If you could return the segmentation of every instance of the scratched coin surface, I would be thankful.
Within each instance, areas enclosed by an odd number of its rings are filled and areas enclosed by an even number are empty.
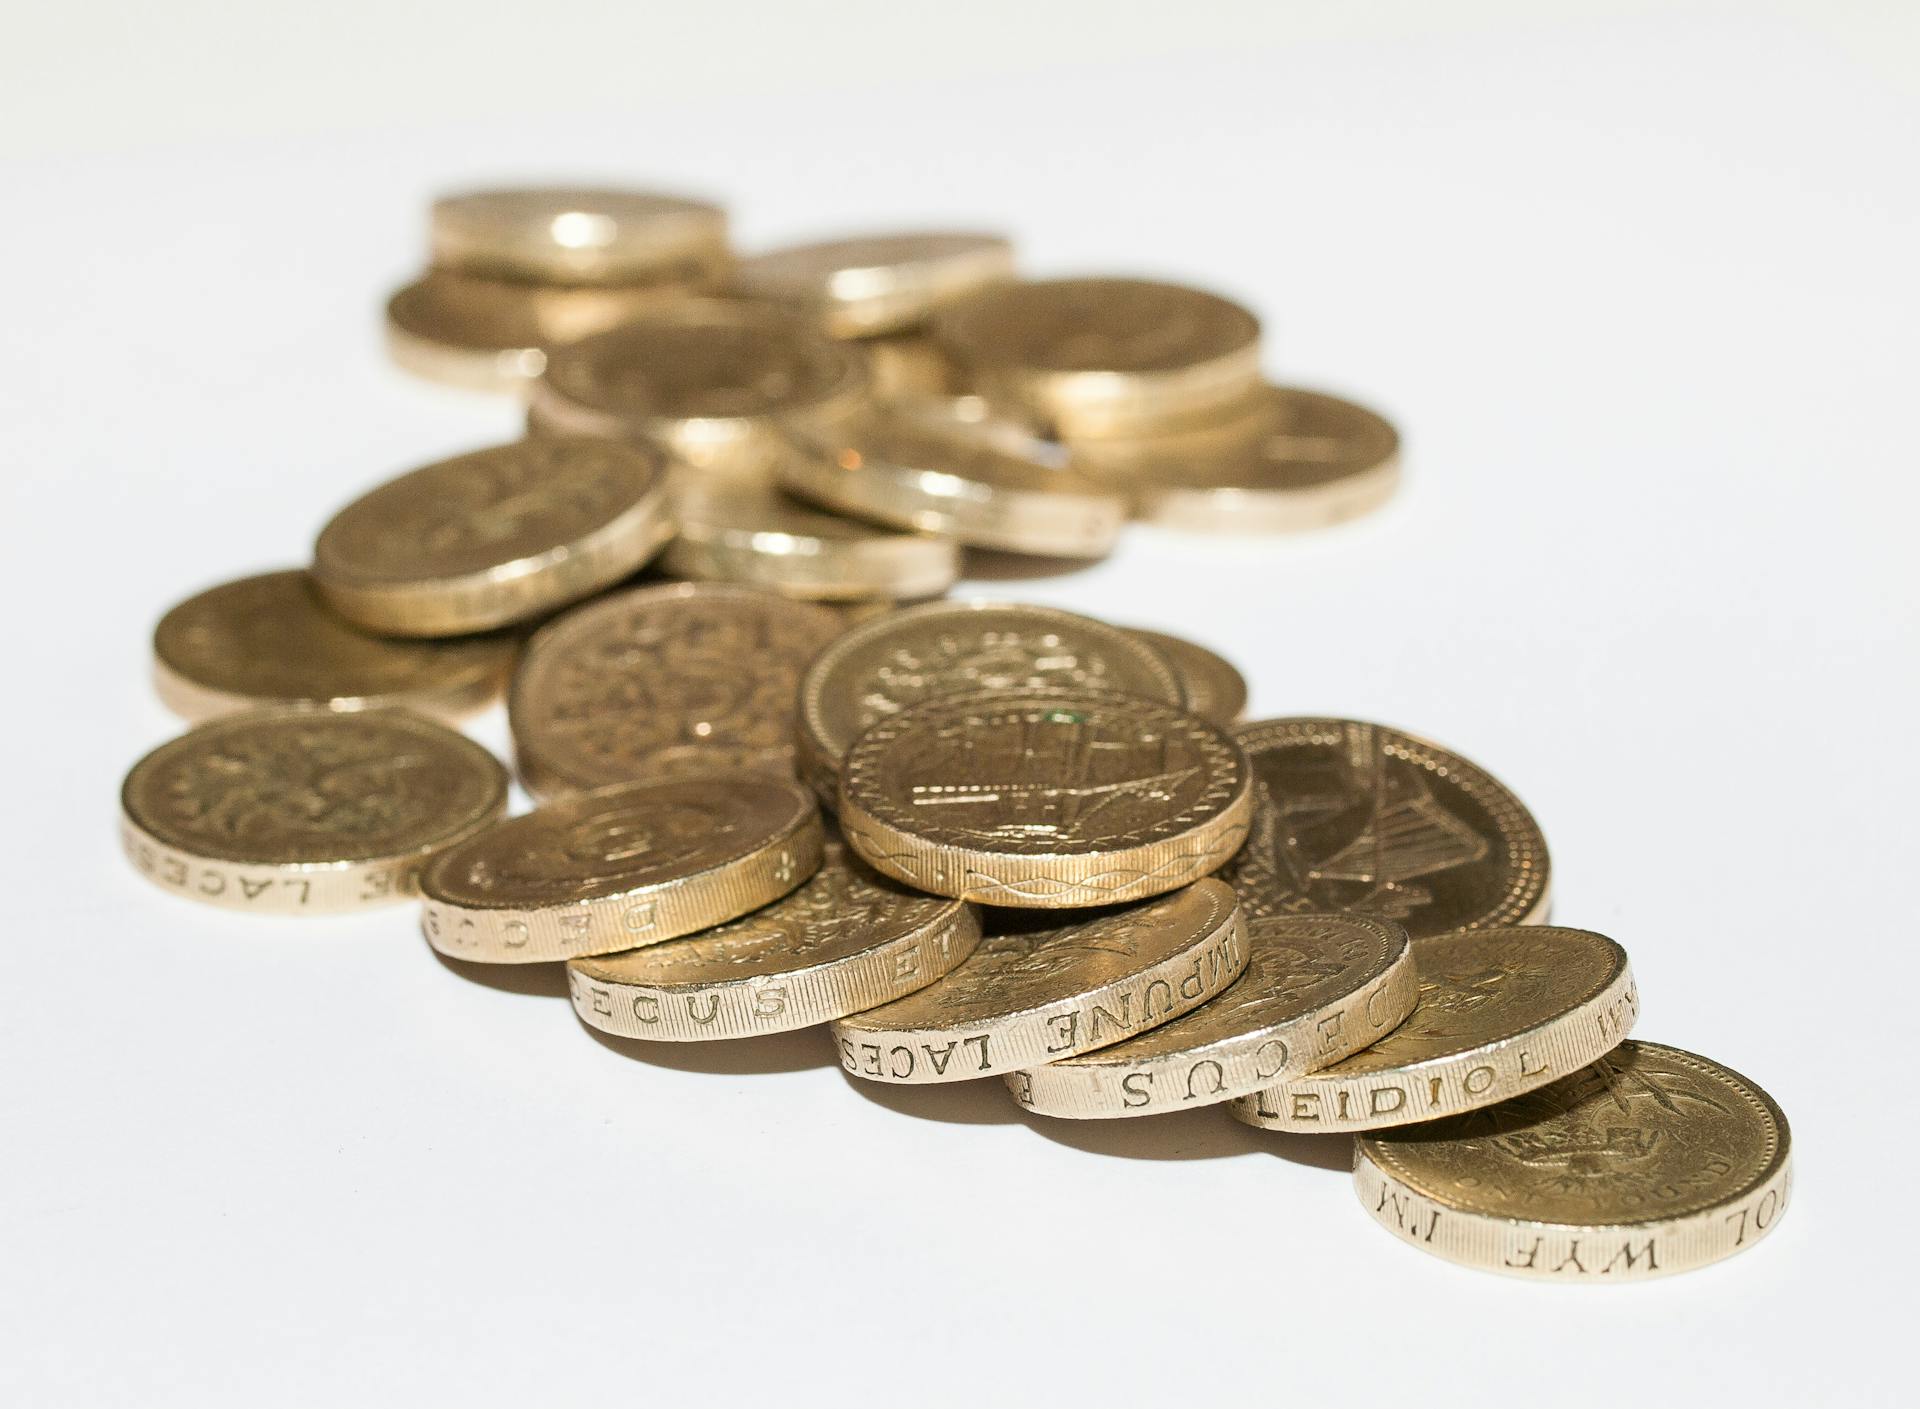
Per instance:
[[[923,890],[999,906],[1053,908],[1084,907],[1144,898],[1187,884],[1218,869],[1245,840],[1252,795],[1247,758],[1225,730],[1177,708],[1130,696],[1041,692],[1011,695],[994,693],[932,699],[887,717],[859,735],[842,766],[839,819],[853,849],[876,868]]]
[[[1407,1020],[1370,1047],[1322,1070],[1283,1081],[1232,1103],[1229,1112],[1247,1124],[1302,1133],[1367,1130],[1407,1125],[1481,1108],[1537,1088],[1592,1062],[1624,1040],[1637,1015],[1637,991],[1624,949],[1604,935],[1562,927],[1528,926],[1462,931],[1412,941],[1419,995]]]
[[[635,571],[657,552],[671,534],[664,457],[659,451],[575,438],[521,441],[443,460],[401,476],[351,502],[325,526],[316,544],[313,580],[329,606],[368,630],[405,636],[445,636],[485,630],[532,618],[606,587]]]
[[[851,1075],[880,1082],[919,1084],[967,1080],[1004,1074],[1109,1045],[1185,1014],[1226,989],[1246,967],[1247,949],[1238,905],[1225,885],[1208,879],[1141,905],[1101,910],[1061,923],[1036,923],[1041,917],[995,917],[973,954],[945,978],[895,1002],[841,1019],[832,1027],[843,1066]]]
[[[1212,650],[1181,637],[1141,628],[1126,628],[1130,633],[1151,645],[1173,666],[1181,681],[1187,708],[1192,712],[1216,723],[1229,725],[1238,720],[1247,705],[1248,689],[1245,679],[1233,664]]]
[[[446,727],[400,710],[373,709],[349,713],[310,709],[267,709],[231,714],[199,726],[149,753],[129,772],[122,790],[122,841],[138,871],[166,889],[205,903],[257,913],[326,914],[395,902],[413,895],[419,869],[430,857],[487,827],[505,812],[506,772],[485,749]]]
[[[1550,861],[1543,833],[1519,800],[1499,781],[1459,754],[1396,730],[1358,721],[1293,717],[1243,724],[1233,731],[1249,756],[1256,784],[1252,830],[1246,847],[1222,872],[1251,914],[1357,912],[1395,919],[1416,938],[1462,928],[1535,923],[1547,914]]]
[[[916,232],[843,238],[784,247],[742,260],[733,273],[736,287],[747,295],[784,302],[809,313],[835,337],[862,338],[917,327],[938,308],[971,291],[1012,277],[1015,259],[1010,241],[999,235],[968,232]]]
[[[1139,433],[1232,406],[1258,385],[1260,324],[1253,314],[1235,303],[1204,291],[1169,284],[1126,278],[1077,278],[993,285],[965,297],[934,317],[933,330],[980,391],[1022,407],[1069,439]]]
[[[1360,1138],[1355,1163],[1355,1190],[1374,1219],[1416,1247],[1467,1266],[1545,1280],[1601,1283],[1645,1279],[1699,1267],[1743,1251],[1771,1232],[1787,1209],[1792,1183],[1789,1123],[1778,1105],[1753,1082],[1719,1063],[1675,1048],[1629,1040],[1588,1067],[1525,1096],[1419,1128]]]
[[[662,942],[722,923],[780,898],[805,881],[820,865],[824,837],[814,800],[798,784],[766,775],[743,773],[623,785],[576,795],[486,829],[438,857],[422,874],[423,928],[432,947],[451,957],[482,962],[529,963],[609,953]]]
[[[1122,693],[1177,704],[1185,699],[1174,667],[1151,646],[1130,633],[1091,618],[1049,608],[977,599],[923,603],[861,624],[828,646],[806,668],[800,687],[798,743],[802,773],[830,806],[837,803],[839,763],[857,735],[874,723],[922,700],[958,693],[1060,689]]]
[[[1412,1011],[1417,986],[1408,938],[1401,926],[1368,916],[1261,917],[1246,924],[1247,969],[1219,996],[1179,1018],[1117,1044],[1009,1075],[1005,1080],[1019,1102],[1038,1113],[1065,1118],[1104,1118],[1148,1115],[1222,1102],[1266,1087],[1279,1079],[1333,1064],[1386,1035]]]
[[[409,640],[379,637],[352,626],[322,603],[304,571],[265,573],[218,585],[185,600],[163,615],[154,632],[154,678],[160,697],[175,712],[195,720],[250,707],[304,705],[345,710],[398,705],[447,718],[482,708],[500,695],[516,652],[515,641],[500,635],[442,640]]]
[[[914,892],[870,870],[830,836],[820,868],[805,883],[780,900],[726,924],[648,948],[569,962],[571,998],[582,1022],[623,1037],[684,1041],[740,1038],[816,1025],[897,999],[943,977],[973,952],[981,934],[977,909],[966,903]]]
[[[713,583],[675,583],[634,588],[586,604],[549,623],[532,637],[511,685],[507,705],[520,773],[530,790],[542,797],[676,773],[755,768],[790,777],[794,770],[795,704],[801,672],[846,624],[834,610],[747,587]]]
[[[726,216],[718,206],[686,197],[631,189],[551,186],[478,190],[448,195],[433,201],[430,217],[431,258],[436,266],[549,284],[623,284],[671,282],[709,282],[724,270],[728,261]]]

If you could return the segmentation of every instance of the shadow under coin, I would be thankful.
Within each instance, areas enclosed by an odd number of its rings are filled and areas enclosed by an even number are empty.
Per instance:
[[[583,1029],[603,1047],[623,1057],[657,1067],[680,1071],[725,1075],[759,1075],[785,1073],[823,1067],[833,1063],[833,1049],[824,1028],[816,1027],[783,1033],[708,1042],[666,1042],[618,1037],[582,1023]]]
[[[1099,558],[1043,556],[976,548],[967,551],[963,561],[962,579],[981,581],[1009,581],[1060,577],[1083,571],[1097,563]]]
[[[450,958],[436,950],[429,950],[445,969],[468,981],[500,991],[534,996],[567,998],[569,993],[565,964],[560,962],[528,964],[488,964]]]
[[[974,1125],[1014,1123],[1021,1113],[1001,1080],[990,1077],[971,1081],[909,1085],[868,1081],[845,1072],[841,1071],[848,1085],[864,1098],[891,1111],[927,1120]]]
[[[1354,1165],[1354,1143],[1352,1135],[1342,1134],[1317,1135],[1265,1130],[1243,1126],[1229,1118],[1229,1123],[1241,1129],[1264,1150],[1290,1162],[1346,1175],[1352,1172]]]
[[[1232,1121],[1222,1109],[1206,1108],[1129,1118],[1074,1120],[1021,1112],[1027,1125],[1038,1134],[1057,1143],[1098,1155],[1135,1159],[1166,1160],[1193,1160],[1272,1152],[1267,1134]]]

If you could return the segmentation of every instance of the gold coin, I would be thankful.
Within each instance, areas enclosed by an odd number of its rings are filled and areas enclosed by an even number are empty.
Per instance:
[[[1213,651],[1183,638],[1142,628],[1126,628],[1130,633],[1151,645],[1173,666],[1180,678],[1188,710],[1218,724],[1229,725],[1238,720],[1245,708],[1248,695],[1247,682],[1235,666]]]
[[[1330,396],[1287,388],[1269,388],[1267,395],[1275,405],[1268,428],[1230,445],[1196,454],[1178,438],[1135,455],[1128,464],[1109,457],[1100,480],[1129,494],[1138,517],[1182,531],[1248,534],[1302,531],[1328,527],[1373,511],[1393,495],[1400,478],[1399,437],[1392,425],[1368,409]]]
[[[569,962],[569,987],[575,1010],[587,1025],[625,1037],[679,1041],[740,1038],[815,1025],[898,999],[944,976],[973,952],[980,937],[978,912],[969,904],[915,893],[874,873],[830,839],[820,868],[807,882],[782,899],[727,924],[649,948]]]
[[[1116,1043],[1191,1011],[1228,987],[1246,966],[1247,952],[1239,910],[1228,888],[1209,878],[1150,902],[1045,926],[1001,923],[952,974],[902,999],[837,1021],[832,1027],[844,1070],[863,1079],[900,1084],[951,1082],[1000,1075]]]
[[[838,815],[851,847],[876,868],[923,890],[1009,907],[1084,907],[1144,898],[1193,882],[1219,868],[1244,842],[1251,803],[1250,769],[1243,751],[1223,729],[1176,708],[1127,695],[1064,692],[978,695],[932,699],[883,719],[861,734],[845,757]]]
[[[1461,928],[1535,923],[1548,913],[1550,867],[1544,835],[1518,799],[1498,781],[1464,757],[1399,731],[1358,721],[1294,717],[1244,724],[1233,731],[1251,760],[1255,781],[1254,819],[1246,848],[1222,872],[1251,914],[1351,912],[1381,915],[1401,922],[1415,938]]]
[[[798,598],[820,600],[913,599],[940,595],[954,583],[960,573],[960,550],[954,542],[922,534],[898,532],[812,509],[758,476],[699,471],[678,477],[673,500],[678,534],[662,555],[662,568],[678,577],[748,584]]]
[[[326,603],[361,627],[398,636],[445,636],[485,630],[535,617],[621,580],[650,559],[670,536],[664,459],[658,451],[578,439],[521,441],[439,461],[399,477],[351,502],[325,526],[316,545],[313,578]]]
[[[547,624],[531,639],[509,690],[508,710],[521,775],[534,794],[544,797],[680,772],[755,768],[793,774],[795,702],[801,671],[845,626],[835,611],[736,585],[679,583],[634,588],[587,604]]]
[[[1355,1189],[1373,1218],[1418,1248],[1463,1265],[1539,1279],[1598,1283],[1639,1280],[1700,1267],[1743,1251],[1770,1233],[1786,1210],[1792,1190],[1789,1125],[1779,1106],[1753,1082],[1716,1062],[1674,1048],[1629,1040],[1588,1068],[1510,1102],[1418,1128],[1357,1141]]]
[[[854,339],[920,326],[935,310],[974,290],[1012,278],[1015,257],[1010,242],[997,235],[954,232],[867,236],[790,246],[742,260],[735,270],[735,285],[742,293],[795,306],[816,318],[833,336]]]
[[[1216,295],[1175,285],[1123,278],[1079,278],[996,285],[976,292],[935,316],[934,332],[980,391],[1025,408],[1066,438],[1144,433],[1235,404],[1259,383],[1259,321],[1247,310]]]
[[[154,679],[161,698],[173,711],[196,721],[247,707],[303,705],[344,710],[400,705],[444,717],[463,715],[491,703],[501,692],[516,652],[516,642],[499,635],[436,641],[391,639],[370,635],[344,621],[321,602],[304,570],[271,572],[222,584],[185,600],[166,613],[154,631]]]
[[[726,269],[728,259],[726,214],[716,206],[682,197],[635,190],[549,187],[466,192],[437,199],[431,209],[430,240],[433,261],[437,266],[502,277],[562,284],[603,284],[711,281]]]
[[[1068,1118],[1106,1118],[1148,1115],[1223,1102],[1343,1059],[1387,1034],[1412,1011],[1417,987],[1409,941],[1401,926],[1360,915],[1260,918],[1247,924],[1248,963],[1243,974],[1219,996],[1181,1017],[1118,1044],[1009,1075],[1005,1081],[1023,1106],[1042,1114]]]
[[[543,962],[619,951],[670,940],[735,918],[781,897],[806,880],[821,863],[823,836],[817,808],[798,783],[746,772],[616,786],[568,798],[491,827],[439,856],[422,874],[423,928],[432,947],[453,958],[496,963]]]
[[[688,464],[760,468],[785,447],[784,424],[828,424],[847,415],[864,400],[867,389],[866,367],[858,351],[836,342],[786,310],[752,304],[689,300],[556,350],[534,392],[528,421],[539,432],[659,441]]]
[[[1537,1088],[1593,1061],[1623,1041],[1637,1016],[1637,993],[1625,951],[1611,939],[1586,931],[1544,925],[1461,931],[1412,941],[1420,997],[1406,1021],[1371,1047],[1323,1070],[1277,1083],[1228,1107],[1236,1119],[1266,1128],[1308,1133],[1367,1130],[1417,1123],[1484,1107]]]
[[[957,369],[932,337],[920,332],[904,332],[862,339],[857,346],[866,356],[872,395],[880,402],[955,397],[960,393]]]
[[[775,469],[785,489],[825,507],[896,527],[940,534],[972,546],[1048,556],[1095,557],[1109,552],[1127,521],[1127,503],[1120,494],[1071,470],[1058,449],[1005,425],[992,427],[898,410],[872,414],[844,423],[827,434],[800,437],[811,453],[782,457]]]
[[[405,370],[426,379],[471,390],[524,394],[543,370],[551,347],[620,325],[687,295],[678,286],[556,286],[486,278],[445,270],[432,270],[394,293],[387,303],[387,345],[393,361]]]
[[[138,871],[171,891],[208,904],[257,913],[323,915],[391,903],[412,895],[422,863],[494,822],[505,810],[508,775],[485,749],[443,726],[395,709],[340,713],[309,709],[271,709],[232,714],[201,725],[150,752],[130,770],[122,790],[122,841]]]
[[[1184,700],[1178,675],[1157,651],[1129,633],[1096,620],[1055,609],[978,599],[933,602],[887,614],[851,629],[807,663],[800,684],[798,745],[801,772],[829,806],[837,802],[840,761],[857,735],[877,721],[921,700],[958,693],[1052,689],[1117,692],[1177,704]]]

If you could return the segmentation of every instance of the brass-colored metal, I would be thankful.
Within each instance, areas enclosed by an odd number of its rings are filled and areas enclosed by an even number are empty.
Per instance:
[[[351,502],[325,526],[316,545],[313,580],[330,607],[368,630],[406,636],[447,636],[485,630],[533,618],[614,584],[646,563],[671,536],[664,456],[657,450],[582,439],[536,439],[512,443],[434,463],[401,476]]]
[[[1093,619],[1055,609],[980,599],[960,599],[929,603],[887,614],[851,629],[806,664],[799,684],[799,769],[827,806],[837,805],[840,762],[856,736],[879,720],[922,700],[949,694],[1050,688],[1111,691],[1177,704],[1185,700],[1179,678],[1168,660],[1134,635]]]
[[[1008,423],[985,425],[898,407],[850,420],[831,432],[799,438],[812,453],[781,458],[775,470],[787,490],[834,510],[900,528],[940,534],[972,546],[1049,556],[1098,557],[1110,551],[1127,521],[1128,509],[1124,496],[1071,470],[1059,447],[1034,438]]]
[[[797,314],[771,306],[713,300],[688,300],[555,350],[533,392],[528,425],[539,432],[659,442],[688,465],[761,469],[785,449],[785,426],[827,427],[850,417],[866,402],[868,384],[865,360],[857,349],[830,339]]]
[[[697,471],[676,476],[673,495],[677,535],[662,555],[662,568],[682,578],[742,583],[802,599],[834,601],[880,598],[907,600],[936,596],[948,590],[959,576],[962,560],[957,543],[928,535],[895,531],[818,510],[785,494],[773,483],[756,475]]]
[[[1014,250],[1006,238],[992,234],[932,232],[853,237],[786,247],[741,260],[734,273],[734,286],[744,294],[788,304],[809,314],[836,338],[862,338],[917,327],[941,307],[977,289],[1012,278],[1014,269]]]
[[[1260,324],[1251,312],[1217,295],[1175,285],[1126,278],[1079,278],[995,285],[975,292],[935,316],[932,329],[979,391],[1023,408],[1068,439],[1151,433],[1234,405],[1259,383]]]
[[[1086,907],[1144,898],[1188,884],[1218,869],[1245,840],[1251,804],[1250,769],[1244,753],[1224,729],[1174,707],[1128,695],[1024,692],[936,698],[896,713],[863,732],[847,753],[841,775],[839,819],[851,847],[876,868],[921,889],[998,906],[1050,908]]]
[[[346,622],[320,600],[306,572],[292,569],[243,578],[202,591],[171,608],[157,625],[153,638],[155,687],[167,706],[192,721],[247,708],[297,705],[346,710],[398,705],[441,717],[458,717],[488,705],[500,696],[517,652],[517,642],[504,634],[433,641],[376,637]]]
[[[1459,928],[1531,924],[1547,916],[1551,867],[1540,827],[1510,790],[1472,762],[1432,743],[1383,726],[1334,718],[1289,718],[1239,725],[1233,733],[1248,753],[1256,782],[1252,831],[1246,847],[1221,874],[1239,893],[1250,914],[1355,912],[1388,916],[1404,924],[1416,939]]]
[[[609,953],[667,941],[722,923],[778,899],[805,881],[822,863],[823,834],[816,805],[799,784],[763,774],[716,774],[618,786],[572,796],[489,828],[438,857],[422,874],[423,928],[430,945],[450,957],[491,963],[530,963]]]
[[[1609,938],[1590,932],[1544,925],[1459,931],[1412,941],[1420,997],[1407,1020],[1374,1045],[1326,1069],[1280,1082],[1228,1107],[1235,1119],[1266,1128],[1307,1133],[1369,1130],[1412,1124],[1482,1108],[1538,1088],[1594,1061],[1625,1039],[1638,1013],[1637,991],[1624,949]]]
[[[801,671],[846,625],[835,611],[746,587],[708,583],[674,583],[633,588],[584,605],[547,624],[531,638],[509,690],[508,710],[521,777],[540,798],[678,773],[755,768],[790,777],[794,770],[795,704]]]
[[[934,398],[957,398],[962,395],[958,370],[936,341],[923,332],[911,331],[861,339],[857,346],[867,359],[872,396],[879,402],[926,400]]]
[[[507,773],[485,749],[441,725],[399,710],[375,709],[344,713],[315,709],[265,709],[232,714],[200,725],[149,753],[132,768],[123,785],[121,831],[124,850],[142,875],[176,894],[216,906],[262,914],[319,915],[394,903],[414,894],[419,870],[432,856],[486,828],[505,812]]]
[[[945,978],[893,1003],[841,1019],[832,1026],[843,1068],[855,1077],[894,1084],[942,1083],[1001,1075],[1116,1043],[1191,1011],[1227,988],[1247,966],[1247,948],[1238,906],[1227,887],[1208,879],[1143,904],[1043,926],[999,920],[971,956]]]
[[[1593,1283],[1636,1281],[1701,1267],[1745,1250],[1769,1234],[1786,1211],[1792,1190],[1790,1129],[1783,1111],[1759,1086],[1727,1067],[1683,1050],[1629,1040],[1592,1065],[1526,1096],[1411,1131],[1363,1137],[1357,1143],[1354,1183],[1362,1203],[1378,1222],[1415,1247],[1463,1265],[1535,1279]]]
[[[1179,1018],[1113,1046],[1008,1075],[1007,1085],[1025,1108],[1063,1118],[1109,1118],[1149,1115],[1218,1103],[1262,1089],[1281,1079],[1333,1064],[1383,1037],[1409,1015],[1418,988],[1407,934],[1391,921],[1361,916],[1264,917],[1248,922],[1246,971],[1219,996]]]
[[[1235,666],[1214,651],[1181,637],[1141,628],[1125,628],[1153,647],[1174,667],[1180,678],[1188,710],[1217,724],[1230,725],[1236,722],[1245,710],[1248,697],[1247,682]]]
[[[430,230],[431,255],[436,266],[505,278],[580,285],[712,282],[724,274],[729,261],[726,214],[717,206],[684,197],[627,189],[559,187],[478,190],[441,197],[432,204]]]
[[[788,896],[729,923],[646,949],[569,961],[569,989],[581,1021],[618,1036],[673,1041],[698,1041],[747,1037],[815,1025],[901,998],[943,977],[973,952],[980,938],[979,912],[967,903],[915,893],[873,872],[830,837],[819,871]]]

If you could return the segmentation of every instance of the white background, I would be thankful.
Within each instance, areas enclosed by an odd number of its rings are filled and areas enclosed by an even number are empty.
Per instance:
[[[862,4],[97,4],[0,0],[0,482],[5,494],[8,956],[0,1003],[0,1399],[23,1405],[967,1404],[1181,1402],[1873,1403],[1895,1396],[1910,1352],[1915,936],[1916,380],[1920,14],[1909,4]],[[1244,664],[1258,714],[1343,713],[1405,725],[1462,749],[1517,788],[1553,843],[1559,920],[1615,934],[1640,972],[1644,1034],[1722,1058],[1770,1088],[1794,1121],[1798,1200],[1769,1243],[1718,1268],[1643,1287],[1578,1289],[1510,1282],[1421,1257],[1370,1223],[1330,1148],[1248,1132],[1209,1112],[1105,1128],[1024,1120],[995,1084],[903,1093],[842,1078],[821,1035],[660,1052],[591,1038],[543,977],[452,971],[419,941],[406,910],[307,924],[226,916],[146,887],[113,850],[114,797],[125,767],[176,728],[146,688],[147,632],[164,606],[212,580],[300,561],[334,505],[406,466],[511,434],[509,406],[412,382],[383,363],[377,305],[418,264],[430,192],[523,175],[623,178],[723,196],[749,248],[802,234],[952,221],[1010,228],[1033,271],[1140,271],[1208,282],[1266,313],[1273,375],[1366,399],[1405,428],[1409,482],[1388,513],[1319,538],[1218,544],[1134,529],[1114,558],[1081,574],[987,588],[1195,635]]]

